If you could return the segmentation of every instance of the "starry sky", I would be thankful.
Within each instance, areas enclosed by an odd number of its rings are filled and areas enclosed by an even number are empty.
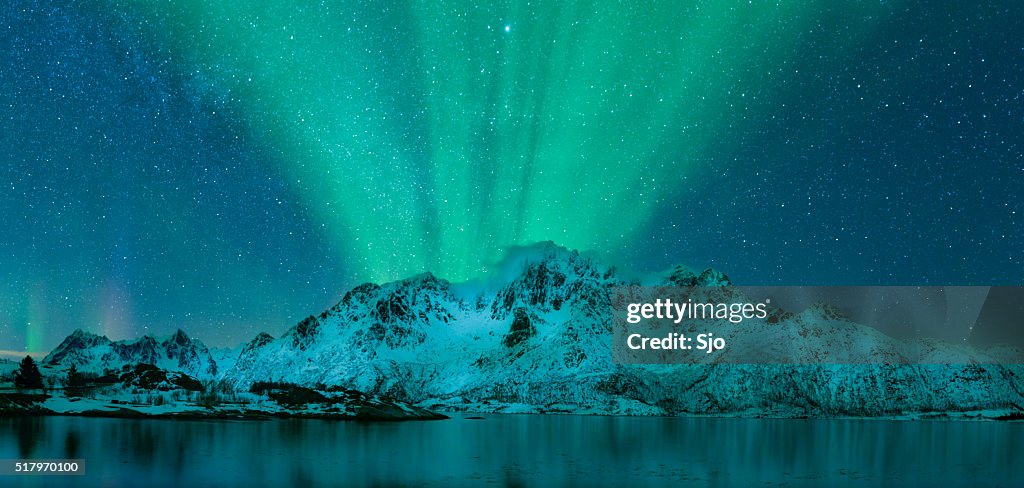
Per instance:
[[[12,1],[0,4],[0,142],[5,147],[0,172],[0,351],[46,351],[77,327],[121,339],[183,328],[212,345],[234,345],[264,330],[275,334],[332,304],[355,283],[403,278],[427,270],[455,281],[486,274],[509,247],[547,240],[596,254],[623,267],[646,272],[681,264],[716,267],[743,284],[1020,284],[1024,275],[1024,39],[1024,7],[1017,1],[974,2],[606,1],[223,2]]]

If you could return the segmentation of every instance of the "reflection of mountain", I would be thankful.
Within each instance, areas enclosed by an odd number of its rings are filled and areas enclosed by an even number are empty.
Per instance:
[[[205,371],[243,390],[260,381],[283,381],[304,385],[339,386],[412,403],[482,411],[562,411],[623,414],[861,415],[887,415],[988,410],[1019,412],[1024,371],[1020,365],[746,365],[617,365],[612,360],[610,287],[640,283],[597,261],[549,243],[524,254],[501,271],[502,281],[489,284],[453,284],[429,274],[385,284],[364,284],[351,289],[338,304],[320,314],[306,318],[277,338],[262,333],[241,347],[237,356],[218,351],[222,367]],[[892,338],[837,317],[830,307],[815,307],[798,314],[787,314],[781,319],[806,336],[793,362],[821,362],[801,355],[850,352],[853,344],[871,354],[898,355]],[[682,267],[643,283],[682,286],[729,285],[728,277],[711,269],[697,274]],[[98,344],[80,339],[53,352],[46,362],[64,362],[57,355],[90,361],[110,357],[102,340]],[[921,346],[935,363],[954,353],[973,360],[985,357],[968,347],[925,341]],[[750,334],[770,334],[769,324],[750,321]],[[204,355],[196,363],[178,363],[194,371],[207,363]]]

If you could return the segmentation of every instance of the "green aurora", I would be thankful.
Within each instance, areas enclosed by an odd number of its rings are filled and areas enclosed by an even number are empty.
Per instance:
[[[328,237],[339,260],[350,264],[357,279],[379,281],[395,279],[428,270],[454,280],[476,277],[509,246],[549,240],[577,249],[594,249],[613,256],[621,251],[661,205],[675,200],[679,191],[698,184],[701,172],[728,169],[701,167],[707,153],[729,144],[720,136],[772,116],[793,88],[773,83],[773,75],[800,52],[801,33],[829,16],[854,19],[848,27],[869,33],[877,3],[856,3],[833,10],[826,2],[654,2],[640,6],[626,2],[411,2],[386,9],[285,5],[275,2],[190,1],[132,4],[155,38],[168,47],[188,77],[202,81],[211,107],[237,112],[252,137],[272,147],[281,170]],[[838,44],[815,49],[839,51],[850,47]]]

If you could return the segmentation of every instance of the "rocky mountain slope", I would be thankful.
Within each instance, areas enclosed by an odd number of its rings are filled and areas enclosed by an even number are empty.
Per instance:
[[[709,355],[690,364],[615,364],[612,353],[611,288],[634,285],[683,287],[734,298],[739,294],[723,273],[709,269],[698,273],[681,266],[657,276],[633,277],[574,251],[548,243],[518,254],[487,281],[453,284],[428,273],[392,283],[359,285],[348,291],[336,306],[303,320],[277,338],[262,332],[239,349],[217,350],[219,368],[205,347],[181,334],[161,342],[151,338],[118,343],[84,333],[75,333],[43,361],[49,365],[83,361],[95,368],[109,363],[158,361],[161,368],[184,371],[199,378],[215,378],[246,392],[256,382],[284,382],[311,387],[351,389],[386,398],[433,408],[476,411],[539,412],[658,415],[693,414],[763,416],[889,416],[954,415],[978,411],[990,416],[1019,415],[1024,404],[1024,368],[1019,364],[996,364],[991,352],[935,341],[901,341],[847,320],[826,305],[793,312],[774,310],[766,320],[748,320],[736,326],[736,341],[718,355]],[[777,364],[736,364],[753,351]]]
[[[1024,373],[1020,365],[976,364],[990,362],[985,353],[961,346],[938,343],[913,344],[920,363],[939,363],[943,357],[956,354],[964,364],[832,364],[821,354],[836,354],[837,362],[858,363],[869,357],[904,354],[907,345],[870,328],[844,320],[827,307],[814,307],[800,313],[776,313],[768,320],[746,321],[736,336],[743,339],[725,354],[738,354],[781,342],[779,334],[793,334],[792,348],[777,351],[781,364],[711,364],[711,355],[702,364],[618,365],[612,359],[610,287],[636,284],[687,287],[722,287],[723,293],[732,293],[727,276],[711,269],[696,273],[680,266],[665,275],[643,279],[627,278],[614,269],[572,251],[547,243],[498,274],[509,278],[496,284],[453,284],[429,274],[383,285],[365,284],[351,289],[338,304],[317,316],[310,316],[277,339],[263,333],[244,346],[234,366],[223,371],[223,378],[240,387],[265,379],[311,384],[340,385],[423,405],[480,411],[560,411],[617,414],[862,415],[890,415],[974,411],[1020,411]]]
[[[145,336],[136,340],[112,341],[106,337],[79,330],[71,334],[41,361],[44,366],[66,368],[74,364],[80,371],[100,374],[108,370],[119,371],[126,365],[151,364],[166,370],[180,372],[202,379],[212,379],[218,375],[218,367],[207,347],[201,341],[189,337],[185,332],[178,330],[169,337],[158,339],[151,336]]]

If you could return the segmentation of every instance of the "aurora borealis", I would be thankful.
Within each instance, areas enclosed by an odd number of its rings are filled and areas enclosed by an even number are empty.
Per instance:
[[[1024,9],[1012,1],[960,6],[907,2],[469,2],[87,2],[74,6],[35,1],[0,6],[0,106],[4,154],[0,217],[0,350],[44,351],[78,326],[118,338],[185,328],[215,345],[238,343],[260,330],[278,331],[324,308],[354,283],[400,279],[426,270],[455,281],[479,276],[500,260],[506,248],[544,240],[597,253],[632,270],[651,271],[682,263],[714,266],[745,283],[824,284],[1019,284],[1024,266],[1021,190],[1024,186],[1024,46],[1019,38]]]

